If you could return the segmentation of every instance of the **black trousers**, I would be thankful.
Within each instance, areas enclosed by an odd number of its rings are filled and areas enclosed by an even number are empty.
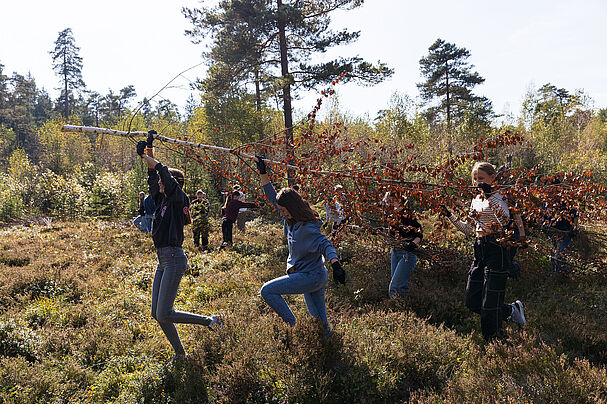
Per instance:
[[[208,237],[204,235],[197,231],[193,231],[193,241],[195,246],[198,247],[200,244],[200,240],[202,236],[202,243],[203,247],[209,246],[208,245]]]
[[[223,218],[222,225],[223,242],[227,242],[232,243],[232,239],[233,227],[234,222],[231,220],[227,218]]]
[[[474,246],[474,260],[469,271],[466,292],[466,306],[472,311],[481,315],[481,328],[483,336],[487,341],[494,336],[501,327],[503,320],[509,317],[512,309],[510,305],[504,303],[506,283],[508,275],[509,252],[503,248],[493,237],[488,236],[476,238]]]

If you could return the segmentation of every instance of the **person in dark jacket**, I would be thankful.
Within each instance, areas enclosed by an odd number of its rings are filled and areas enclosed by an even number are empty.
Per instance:
[[[184,225],[189,221],[189,199],[182,189],[184,182],[184,174],[179,170],[168,168],[154,158],[153,149],[153,142],[155,131],[151,131],[147,141],[140,141],[137,145],[137,154],[146,161],[148,169],[148,178],[149,192],[156,205],[152,227],[152,237],[154,245],[157,250],[158,264],[153,281],[151,313],[153,318],[157,320],[175,352],[175,360],[186,356],[174,323],[187,323],[204,325],[210,327],[218,322],[219,318],[215,316],[208,317],[181,311],[174,310],[173,306],[177,293],[179,284],[187,268],[187,258],[182,248],[184,237]]]
[[[417,256],[415,252],[423,237],[422,226],[417,220],[413,211],[407,208],[407,202],[406,198],[400,197],[394,193],[387,192],[382,203],[386,208],[388,214],[386,219],[388,227],[388,233],[392,242],[391,257],[391,281],[389,285],[389,297],[394,298],[409,292],[409,280],[417,262]]]
[[[140,230],[146,233],[150,233],[152,224],[153,214],[155,210],[155,205],[153,200],[149,194],[147,197],[143,191],[139,195],[139,216],[133,220],[133,224]]]
[[[553,245],[553,249],[550,255],[550,259],[554,274],[568,274],[570,269],[570,265],[566,260],[566,252],[570,245],[573,238],[577,235],[578,227],[578,211],[574,208],[568,208],[565,202],[559,202],[550,207],[551,214],[547,213],[543,219],[543,225],[546,230]],[[548,209],[548,204],[545,204],[545,209]]]
[[[222,208],[222,214],[223,218],[222,223],[222,228],[223,240],[222,247],[232,245],[232,238],[233,226],[236,221],[241,208],[257,208],[257,204],[253,202],[244,202],[240,201],[241,193],[240,191],[233,191],[226,199],[224,206]]]

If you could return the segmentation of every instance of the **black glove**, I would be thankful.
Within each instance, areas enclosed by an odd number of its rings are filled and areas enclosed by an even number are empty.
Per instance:
[[[490,195],[492,191],[492,187],[490,184],[482,182],[479,182],[477,185],[478,188],[483,191],[486,196],[488,196]]]
[[[267,167],[263,157],[259,156],[256,156],[257,160],[256,161],[257,171],[258,169],[259,174],[267,174]]]
[[[418,248],[416,247],[418,247],[416,243],[412,241],[409,241],[409,242],[405,244],[404,249],[409,252],[412,252]]]
[[[155,135],[158,133],[154,130],[149,130],[148,133],[147,142],[147,146],[148,148],[152,148],[153,146],[154,135]]]
[[[146,141],[142,140],[141,140],[137,142],[136,149],[137,153],[139,156],[143,156],[145,152],[146,146]]]
[[[340,262],[339,261],[335,261],[335,262],[331,264],[333,272],[333,279],[336,284],[342,283],[341,284],[345,285],[345,272]]]
[[[440,215],[447,217],[449,217],[451,216],[451,212],[449,210],[446,206],[441,204],[439,207],[440,209]]]

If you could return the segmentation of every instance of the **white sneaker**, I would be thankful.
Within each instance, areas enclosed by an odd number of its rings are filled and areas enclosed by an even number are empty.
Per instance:
[[[220,316],[211,315],[211,321],[208,326],[208,327],[211,331],[215,331],[215,329],[211,326],[215,325],[217,326],[215,328],[222,328],[223,324],[223,322]]]
[[[166,365],[169,366],[174,366],[179,363],[183,363],[188,357],[188,355],[184,353],[185,354],[175,354],[172,358]]]
[[[525,325],[526,324],[526,320],[524,315],[524,311],[522,301],[518,300],[511,304],[512,308],[512,312],[510,318],[513,321],[521,325]]]

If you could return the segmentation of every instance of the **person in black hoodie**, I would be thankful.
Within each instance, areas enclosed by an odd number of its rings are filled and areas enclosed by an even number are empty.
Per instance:
[[[184,225],[189,222],[189,199],[182,189],[184,182],[184,174],[179,170],[168,168],[154,158],[153,149],[153,142],[155,131],[150,131],[147,141],[139,141],[137,145],[137,154],[146,161],[148,168],[148,178],[149,192],[156,205],[152,226],[152,237],[158,256],[158,263],[153,282],[151,315],[157,320],[175,352],[175,359],[182,358],[186,355],[174,323],[183,323],[200,324],[210,327],[220,320],[215,316],[208,317],[181,311],[176,311],[173,307],[179,284],[187,268],[187,258],[182,248],[184,237]]]
[[[389,297],[395,298],[409,292],[409,279],[414,270],[417,260],[417,256],[415,252],[423,237],[422,226],[417,220],[413,211],[407,208],[407,199],[404,197],[400,197],[393,192],[387,192],[384,197],[382,203],[386,208],[389,235],[392,241],[391,258],[391,281],[389,287]]]

